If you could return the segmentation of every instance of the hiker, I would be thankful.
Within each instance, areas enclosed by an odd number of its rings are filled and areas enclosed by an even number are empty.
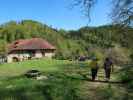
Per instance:
[[[97,58],[93,58],[91,62],[90,61],[91,73],[92,77],[92,81],[95,81],[96,76],[97,78],[98,67],[99,69],[98,64],[98,59]]]
[[[104,67],[106,80],[107,81],[111,80],[110,79],[111,70],[113,73],[113,64],[112,60],[108,57],[107,57],[104,62]]]

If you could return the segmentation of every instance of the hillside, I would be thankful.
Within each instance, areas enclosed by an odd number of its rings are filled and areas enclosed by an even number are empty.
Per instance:
[[[114,51],[112,52],[117,52],[116,49],[120,49],[125,55],[123,55],[125,58],[131,55],[130,49],[132,48],[132,44],[133,40],[132,41],[133,35],[132,36],[133,29],[129,27],[125,27],[120,30],[121,26],[119,25],[114,25],[116,26],[110,25],[103,26],[97,27],[83,27],[78,30],[73,30],[67,31],[62,29],[58,30],[46,25],[36,21],[30,20],[23,20],[19,22],[11,21],[0,26],[0,43],[1,41],[0,48],[0,52],[1,54],[6,52],[6,45],[11,42],[18,39],[24,39],[36,37],[40,37],[45,39],[57,47],[57,50],[55,58],[62,59],[75,59],[79,56],[85,55],[87,56],[91,56],[95,54],[93,53],[100,55],[106,56],[109,52],[108,51],[110,48]],[[103,54],[103,52],[105,52],[104,55]],[[125,53],[126,51],[126,55]]]
[[[133,29],[129,27],[122,27],[119,25],[109,25],[97,27],[83,27],[78,30],[73,30],[67,31],[62,29],[58,30],[41,23],[35,21],[29,20],[24,20],[19,22],[12,21],[1,25],[0,28],[0,54],[6,54],[7,50],[6,46],[13,41],[19,39],[25,39],[29,38],[38,37],[43,38],[47,40],[57,48],[55,59],[48,59],[30,60],[21,62],[0,64],[0,100],[69,100],[100,100],[98,99],[105,100],[126,100],[124,99],[132,100],[133,96],[133,83],[132,79],[133,71],[133,65],[131,62],[133,59],[132,45],[133,39],[132,41],[133,35]],[[97,80],[93,82],[91,80],[89,61],[85,62],[80,62],[76,60],[78,56],[88,56],[86,57],[96,56],[99,60],[98,65],[99,63],[99,68]],[[106,56],[110,56],[114,59],[115,69],[112,73],[110,82],[106,82],[104,79],[103,61]],[[28,78],[23,74],[32,69],[40,70],[43,77],[44,75],[45,79],[39,80],[32,78]]]

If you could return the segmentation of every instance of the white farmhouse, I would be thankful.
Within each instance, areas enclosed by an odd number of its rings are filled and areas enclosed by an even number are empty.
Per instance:
[[[12,42],[14,43],[9,44],[8,49],[7,61],[8,63],[13,62],[26,60],[31,59],[36,59],[44,57],[52,58],[53,55],[54,57],[55,50],[56,50],[54,46],[53,46],[45,40],[44,40],[40,38],[33,38],[31,39],[19,40]]]

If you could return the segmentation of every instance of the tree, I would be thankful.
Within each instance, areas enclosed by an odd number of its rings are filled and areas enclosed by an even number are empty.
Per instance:
[[[114,7],[112,11],[114,11],[112,13],[112,17],[114,21],[114,22],[119,23],[126,25],[130,25],[133,26],[133,0],[113,0],[114,2]]]
[[[129,25],[133,26],[133,0],[109,0],[112,1],[114,7],[113,8],[111,13],[111,17],[115,23],[119,23],[125,25]],[[74,6],[80,6],[82,10],[86,13],[84,14],[87,15],[90,19],[90,14],[91,8],[95,5],[97,0],[74,0]]]
[[[97,0],[74,0],[73,5],[74,6],[80,6],[85,16],[87,16],[90,20],[90,14],[91,8],[95,5]]]
[[[7,48],[6,45],[7,47],[6,42],[5,40],[0,40],[0,54],[5,54],[7,52]]]

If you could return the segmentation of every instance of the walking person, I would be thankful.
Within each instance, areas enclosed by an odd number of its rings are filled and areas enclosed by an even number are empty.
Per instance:
[[[99,66],[98,65],[98,59],[97,58],[93,58],[90,64],[91,70],[92,81],[96,81],[95,80],[97,76]]]
[[[106,80],[107,81],[111,80],[110,79],[111,70],[113,73],[113,64],[112,60],[108,57],[107,57],[104,62],[104,67]]]

